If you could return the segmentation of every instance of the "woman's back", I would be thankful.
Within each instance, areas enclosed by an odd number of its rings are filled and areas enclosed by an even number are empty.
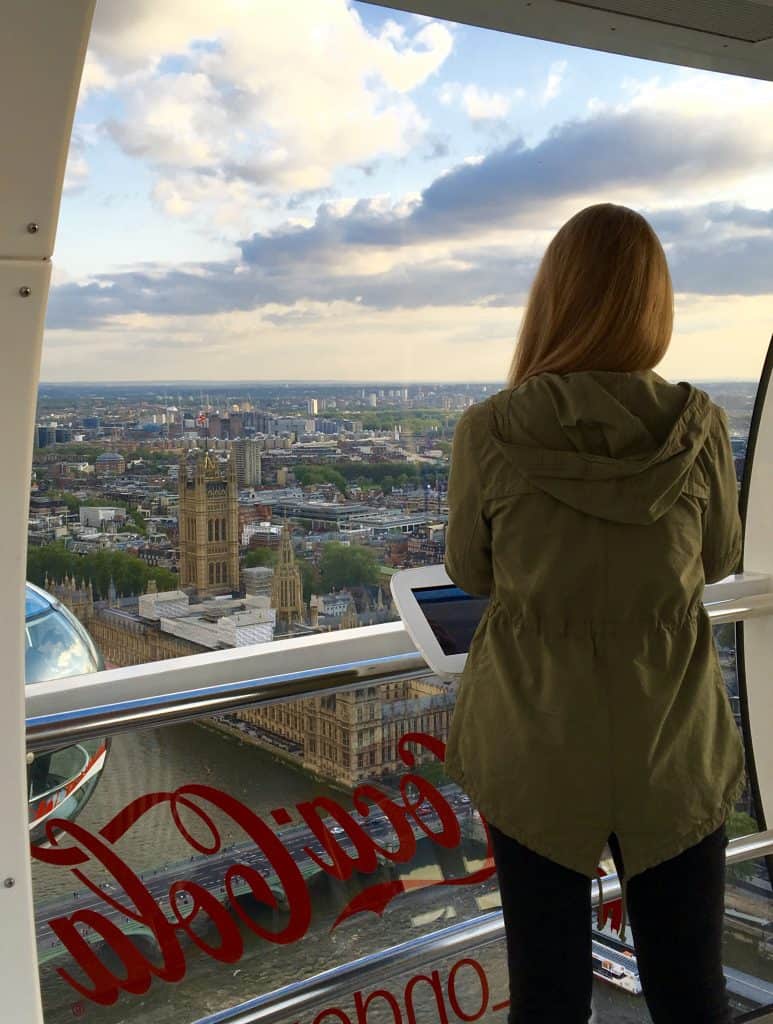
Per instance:
[[[471,591],[487,593],[488,556],[475,565],[476,544],[456,544],[455,529],[468,533],[476,512],[491,522],[493,583],[499,600],[514,614],[569,615],[571,621],[628,622],[633,615],[675,624],[700,600],[704,581],[704,529],[722,413],[705,392],[684,381],[674,386],[653,371],[630,373],[587,371],[568,374],[541,373],[516,389],[503,390],[469,411],[460,423],[452,468],[452,500],[469,498],[476,507],[460,508],[450,524],[447,562],[460,582],[467,576]],[[719,524],[727,559],[735,563],[740,555],[740,520],[737,514],[729,537],[727,524]],[[732,502],[737,493],[732,458],[721,482],[731,493],[711,496],[712,509]],[[717,579],[717,566],[706,566],[711,580]],[[724,564],[718,567],[721,576],[730,571]]]
[[[633,876],[631,916],[637,950],[643,951],[641,980],[654,1020],[730,1020],[721,964],[725,821],[745,787],[744,749],[723,681],[709,616],[702,602],[703,586],[737,570],[743,549],[737,485],[726,414],[704,392],[683,381],[673,385],[654,372],[671,344],[675,298],[665,252],[650,224],[636,210],[602,202],[579,211],[558,230],[544,252],[528,295],[505,390],[466,411],[456,426],[451,459],[445,565],[451,579],[471,594],[490,594],[490,602],[473,638],[459,688],[445,752],[445,772],[468,792],[491,829],[508,941],[511,1003],[508,1020],[586,1020],[590,1015],[589,935],[590,885],[608,839],[622,881],[624,937],[628,882]],[[558,928],[572,937],[569,970],[546,994],[532,940],[535,915],[540,917],[541,935]],[[670,945],[662,940],[660,893],[686,913]],[[697,952],[702,977],[686,999],[682,969]]]

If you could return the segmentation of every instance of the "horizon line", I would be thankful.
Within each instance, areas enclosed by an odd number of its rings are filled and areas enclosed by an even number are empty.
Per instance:
[[[154,379],[114,380],[93,380],[83,379],[60,381],[39,381],[38,387],[49,386],[97,385],[106,386],[153,386],[169,388],[176,386],[200,386],[204,385],[227,386],[306,385],[346,385],[354,387],[370,385],[375,386],[409,386],[433,384],[437,386],[452,385],[463,385],[470,386],[501,383],[495,380],[448,380],[440,381],[430,378],[406,380],[338,379],[287,379],[251,380],[203,379],[158,380]],[[692,380],[709,383],[754,383],[755,377],[693,377]]]

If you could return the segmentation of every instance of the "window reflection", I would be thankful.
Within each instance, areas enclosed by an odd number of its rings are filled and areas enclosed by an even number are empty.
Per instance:
[[[73,614],[64,605],[46,601],[42,591],[36,589],[34,606],[28,598],[28,615],[25,627],[25,676],[28,683],[37,683],[47,679],[60,679],[67,676],[79,676],[102,669],[99,656],[89,636]],[[30,618],[30,608],[37,609],[37,614]],[[28,583],[28,595],[32,589]]]

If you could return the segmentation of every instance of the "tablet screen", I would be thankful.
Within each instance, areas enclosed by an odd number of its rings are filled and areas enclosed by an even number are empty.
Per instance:
[[[445,655],[467,654],[469,649],[473,636],[490,598],[470,595],[453,585],[410,588],[418,604]]]

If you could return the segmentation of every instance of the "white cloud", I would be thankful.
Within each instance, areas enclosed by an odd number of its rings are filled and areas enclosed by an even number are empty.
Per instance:
[[[669,197],[672,204],[733,200],[760,207],[770,207],[770,197],[773,192],[773,169],[768,155],[773,148],[773,82],[746,79],[735,76],[683,69],[678,79],[664,84],[658,76],[643,80],[627,79],[624,84],[627,97],[613,108],[620,112],[642,110],[655,113],[667,119],[675,113],[690,119],[695,128],[691,133],[691,141],[718,131],[726,134],[727,146],[736,148],[742,139],[748,154],[760,154],[761,159],[747,159],[745,165],[740,161],[732,181],[709,181],[692,189],[684,189]]]
[[[618,109],[624,110],[641,107],[652,110],[673,111],[697,117],[710,116],[715,119],[722,116],[742,119],[748,123],[750,119],[759,124],[760,114],[768,115],[773,105],[773,82],[755,80],[703,71],[683,69],[679,78],[664,85],[658,75],[645,80],[626,79],[624,85],[631,98],[619,104]],[[773,134],[773,123],[768,126]]]
[[[508,94],[500,91],[488,90],[473,83],[465,85],[455,82],[445,82],[437,92],[438,100],[445,105],[458,104],[472,121],[501,120],[507,116],[514,100],[522,98],[525,94],[525,90],[521,88],[514,90]]]
[[[233,379],[235,368],[250,366],[250,378],[276,379],[288,365],[288,352],[294,353],[290,375],[296,379],[388,380],[407,379],[504,381],[522,311],[519,306],[450,305],[407,310],[376,310],[355,302],[300,302],[290,305],[269,304],[259,311],[237,311],[211,316],[174,317],[131,315],[116,319],[106,329],[49,331],[43,354],[42,380]],[[721,377],[759,378],[769,335],[770,296],[700,298],[678,295],[674,337],[658,372],[670,380]]]
[[[564,76],[568,66],[567,61],[561,60],[552,63],[550,67],[545,87],[542,96],[542,103],[546,104],[558,96],[560,92]]]
[[[462,98],[462,105],[465,111],[473,121],[504,118],[509,111],[512,100],[502,93],[489,91],[472,84],[465,88]]]
[[[85,185],[89,176],[89,169],[85,154],[85,144],[82,134],[78,129],[74,129],[71,137],[66,166],[63,190],[66,194],[81,190]]]
[[[137,0],[130,4],[99,4],[94,27],[88,89],[111,82],[123,103],[124,113],[108,125],[112,136],[126,152],[147,162],[157,173],[156,195],[164,197],[165,209],[187,214],[205,193],[210,204],[234,203],[234,180],[247,185],[241,194],[247,207],[255,195],[326,188],[341,165],[360,165],[384,155],[405,156],[429,127],[408,94],[442,66],[454,46],[450,30],[434,20],[406,28],[390,19],[377,35],[368,31],[347,0],[263,0],[258,4],[227,0],[215,5],[199,0]]]
[[[408,316],[401,310],[374,310],[353,301],[328,303],[300,302],[290,305],[269,304],[260,311],[236,311],[214,316],[182,317],[150,317],[134,314],[112,322],[110,329],[84,332],[52,331],[44,353],[42,380],[84,379],[83,365],[88,365],[88,377],[107,379],[211,379],[215,376],[233,374],[235,367],[250,366],[252,378],[276,378],[284,366],[287,375],[297,379],[439,379],[473,380],[502,378],[512,350],[518,311],[508,308],[446,306],[414,310]]]
[[[112,88],[116,85],[116,79],[90,48],[87,52],[81,79],[78,101],[80,104],[95,91]]]
[[[81,337],[106,357],[99,370],[109,377],[141,374],[211,376],[211,346],[218,345],[217,366],[245,365],[260,338],[261,365],[276,368],[292,348],[299,375],[388,376],[398,367],[415,376],[431,375],[436,364],[449,376],[465,376],[465,365],[490,378],[506,366],[524,285],[554,229],[583,202],[616,201],[651,209],[680,286],[677,329],[665,373],[676,379],[698,372],[728,373],[728,348],[740,338],[764,339],[770,303],[765,215],[773,192],[773,85],[699,72],[682,72],[676,82],[625,80],[611,102],[591,97],[584,118],[546,126],[546,138],[533,148],[521,141],[462,160],[419,192],[339,198],[314,195],[341,165],[373,161],[382,153],[407,154],[426,127],[409,94],[441,66],[453,42],[447,28],[431,20],[386,21],[374,35],[343,0],[297,0],[305,17],[291,16],[274,0],[227,0],[217,14],[197,0],[168,0],[162,7],[135,0],[131,5],[104,5],[84,83],[85,90],[114,88],[124,109],[108,130],[124,149],[154,168],[153,200],[171,215],[234,228],[233,238],[245,239],[258,230],[252,262],[204,262],[200,268],[136,268],[85,293],[61,277],[53,293],[49,373],[84,377],[98,363],[81,348]],[[505,118],[522,90],[501,92],[449,81],[436,92],[439,99],[483,123]],[[85,158],[99,133],[83,124],[71,150],[67,188],[78,188],[89,174]],[[309,190],[308,209],[320,202],[317,218],[297,216],[277,229],[277,209],[291,190]],[[547,103],[560,92],[568,64],[555,62],[535,99]],[[708,219],[701,203],[728,197],[755,209]],[[135,358],[142,346],[153,350],[153,362]],[[481,341],[495,343],[478,364]],[[749,372],[748,343],[738,373]],[[260,229],[251,221],[258,212],[266,216]]]
[[[402,43],[406,35],[405,27],[396,21],[389,19],[383,24],[380,34],[380,38],[384,40],[390,40],[397,44]]]
[[[254,214],[271,206],[270,200],[256,196],[248,183],[238,180],[224,181],[218,177],[210,177],[188,173],[173,177],[160,177],[152,189],[152,198],[158,207],[171,217],[193,218],[201,209],[207,209],[211,225],[224,229],[233,228],[228,234],[237,234],[245,227],[245,209],[250,208]]]

